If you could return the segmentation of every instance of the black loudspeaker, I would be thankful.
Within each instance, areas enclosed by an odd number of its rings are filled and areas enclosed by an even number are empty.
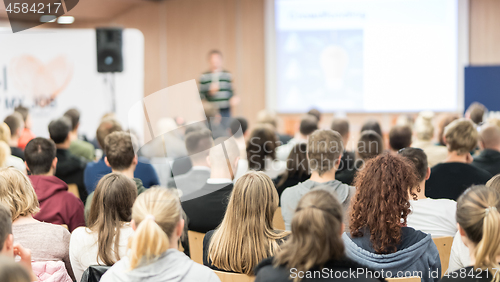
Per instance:
[[[102,73],[115,72],[123,72],[122,40],[122,29],[118,28],[97,28],[96,31],[97,55],[97,64],[98,72]]]

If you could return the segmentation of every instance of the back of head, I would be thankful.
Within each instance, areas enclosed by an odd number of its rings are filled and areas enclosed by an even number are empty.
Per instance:
[[[449,152],[457,152],[459,155],[468,153],[475,149],[478,143],[478,133],[476,127],[472,121],[463,118],[461,119],[455,120],[445,127],[444,134],[445,141]]]
[[[307,112],[307,114],[315,117],[318,123],[321,119],[321,112],[317,109],[314,108],[312,109]]]
[[[9,126],[4,122],[0,122],[0,140],[6,142],[8,145],[10,142],[11,138],[11,134]]]
[[[151,188],[138,196],[132,208],[132,219],[137,227],[133,237],[129,244],[130,251],[129,255],[131,270],[153,261],[170,248],[170,237],[173,236],[177,226],[181,220],[181,204],[177,192],[171,189],[159,188]]]
[[[77,108],[73,108],[66,111],[63,116],[64,116],[70,119],[71,123],[71,127],[73,131],[74,130],[78,127],[80,118],[80,113]]]
[[[52,166],[53,161],[56,156],[56,148],[55,143],[51,140],[39,137],[33,139],[26,145],[24,153],[25,155],[25,160],[29,170],[33,175],[40,175],[47,174],[50,170]]]
[[[11,134],[12,137],[17,135],[19,130],[24,128],[24,123],[23,118],[21,114],[17,112],[15,112],[5,118],[4,121],[8,126],[10,130]]]
[[[300,178],[304,178],[310,174],[309,169],[309,163],[307,157],[307,143],[297,143],[291,151],[286,161],[286,169],[280,181],[277,186],[283,185],[286,181],[288,179],[294,176]]]
[[[415,122],[414,127],[414,131],[415,129],[417,139],[424,141],[429,141],[433,138],[434,134],[434,127],[432,123],[433,117],[434,117],[434,113],[430,111],[423,111],[421,112],[420,112]]]
[[[22,264],[15,262],[13,258],[1,255],[0,256],[0,281],[11,282],[31,282],[32,280],[31,276]]]
[[[486,183],[486,187],[491,188],[495,190],[500,193],[500,174],[498,174],[494,176]]]
[[[255,266],[263,259],[273,255],[280,249],[277,241],[289,233],[277,233],[273,228],[273,217],[279,202],[279,197],[272,181],[267,175],[262,172],[250,171],[238,179],[231,194],[225,215],[220,225],[216,230],[211,239],[209,249],[209,258],[214,266],[224,270],[251,275]]]
[[[50,122],[48,128],[49,133],[50,137],[54,142],[56,144],[60,144],[65,142],[72,128],[71,120],[68,117],[64,116]]]
[[[27,216],[35,214],[39,211],[39,205],[37,196],[28,177],[18,170],[12,167],[0,168],[0,204],[2,204],[9,209],[13,221],[22,216]]]
[[[396,247],[401,241],[401,227],[406,225],[407,217],[410,212],[409,189],[418,185],[418,179],[413,166],[410,162],[401,156],[395,154],[385,153],[377,157],[368,161],[363,170],[358,171],[353,185],[357,188],[356,193],[352,202],[350,220],[350,226],[351,236],[355,237],[359,237],[363,236],[363,230],[368,227],[370,234],[370,240],[376,253],[381,254],[392,253],[396,251]]]
[[[99,126],[96,131],[96,138],[100,147],[104,150],[104,141],[106,137],[107,136],[112,133],[116,131],[121,131],[123,130],[121,125],[120,124],[116,119],[112,118],[104,118],[101,122]]]
[[[382,138],[378,133],[372,130],[365,130],[367,131],[362,131],[357,145],[357,155],[361,160],[366,161],[379,155],[384,152],[384,146]]]
[[[500,128],[495,125],[491,124],[487,124],[483,126],[481,126],[479,134],[479,140],[485,149],[491,149],[498,150],[499,147],[500,149]]]
[[[393,127],[392,127],[389,134],[389,143],[392,149],[396,151],[410,146],[412,142],[412,131],[410,127],[406,126],[397,125]]]
[[[250,169],[254,170],[261,171],[265,169],[265,158],[267,157],[272,159],[272,160],[276,159],[277,137],[274,131],[273,132],[273,127],[268,124],[258,124],[252,131],[248,140],[246,149],[247,157]]]
[[[108,135],[107,135],[104,141],[104,152],[106,156],[108,162],[112,169],[119,171],[122,171],[130,167],[135,157],[134,146],[137,147],[137,142],[134,136],[127,132],[121,131],[116,131]]]
[[[272,125],[276,130],[277,126],[277,118],[275,113],[266,110],[262,110],[257,113],[257,123],[268,124]]]
[[[342,207],[340,203],[330,192],[318,189],[306,193],[300,200],[295,211],[292,221],[292,234],[290,238],[284,245],[281,251],[275,257],[275,265],[285,265],[290,268],[296,268],[300,271],[306,271],[316,266],[320,266],[330,260],[338,260],[344,257],[344,245],[341,238],[343,213]]]
[[[339,158],[344,151],[344,147],[342,137],[338,132],[328,129],[324,129],[316,131],[309,136],[307,150],[307,154],[311,171],[316,171],[321,176],[325,173],[335,168],[338,164]]]
[[[311,115],[307,115],[303,116],[300,123],[299,132],[304,136],[308,136],[318,129],[318,121],[316,117]]]
[[[248,128],[248,121],[243,117],[237,117],[232,119],[231,118],[230,126],[229,126],[232,136],[233,134],[235,138],[239,138],[243,136],[246,132]],[[241,128],[241,132],[240,130]]]
[[[14,108],[15,113],[16,112],[20,114],[21,114],[23,120],[25,123],[29,115],[29,110],[28,108],[21,105],[20,105]]]
[[[207,129],[202,129],[188,133],[185,137],[185,144],[188,154],[192,159],[201,160],[205,160],[209,153],[210,148],[213,146],[213,140],[211,131]]]
[[[438,131],[439,144],[445,146],[446,146],[445,142],[444,141],[444,133],[445,127],[451,123],[453,121],[459,119],[458,115],[454,114],[445,114],[440,120],[439,122]]]
[[[2,140],[0,140],[0,168],[5,166],[7,161],[7,159],[11,154],[11,150],[8,144]]]
[[[7,238],[11,233],[12,235],[12,219],[11,214],[8,208],[2,204],[0,202],[0,253],[2,252],[4,244]]]
[[[488,269],[491,273],[495,273],[500,267],[497,259],[500,254],[500,195],[496,190],[488,188],[484,186],[473,186],[462,194],[457,201],[457,209],[456,214],[457,222],[464,231],[468,239],[477,245],[474,249],[475,255],[475,260],[474,269]],[[496,274],[492,281],[498,282],[500,279]]]
[[[410,148],[405,148],[399,151],[398,153],[402,156],[409,160],[414,166],[418,179],[419,182],[424,181],[427,175],[428,165],[427,156],[423,150],[418,148],[414,148],[408,147]]]
[[[119,250],[119,243],[120,229],[123,223],[131,221],[132,207],[137,196],[137,189],[135,184],[131,179],[120,173],[111,173],[102,177],[98,183],[93,196],[87,224],[90,229],[98,234],[98,259],[108,265],[112,265],[120,259],[119,253],[112,250]]]
[[[374,131],[382,137],[382,132],[380,124],[377,120],[373,119],[368,119],[363,125],[360,132],[362,132],[368,130],[372,130]]]
[[[473,102],[468,108],[466,112],[466,116],[468,116],[475,124],[479,124],[483,122],[483,118],[487,110],[487,108],[482,104],[478,102]]]
[[[346,138],[348,136],[349,132],[349,123],[347,119],[343,118],[334,118],[331,125],[331,129],[338,132],[343,138]]]

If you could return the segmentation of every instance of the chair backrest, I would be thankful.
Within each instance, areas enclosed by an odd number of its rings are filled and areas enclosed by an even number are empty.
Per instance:
[[[203,264],[203,240],[205,235],[206,234],[193,231],[188,231],[189,250],[190,252],[191,259],[195,262],[201,264]]]
[[[101,278],[104,274],[111,266],[91,265],[84,272],[80,281],[81,282],[99,282]]]
[[[391,278],[387,278],[385,279],[389,282],[421,282],[421,278],[417,276],[413,277],[405,277]]]
[[[73,184],[68,184],[68,192],[72,193],[73,194],[78,198],[80,198],[80,196],[77,184],[75,184],[71,183]]]
[[[273,225],[274,229],[279,230],[285,230],[285,225],[284,220],[282,216],[281,209],[281,207],[278,207],[274,215],[273,220]]]
[[[449,261],[451,253],[451,249],[453,241],[453,237],[451,236],[447,236],[445,237],[432,238],[434,242],[437,247],[440,257],[441,265],[441,275],[443,276],[446,272],[448,268],[449,264]]]
[[[214,271],[221,281],[222,282],[253,282],[255,279],[255,277],[248,276],[244,274],[234,273],[219,271]],[[415,281],[410,281],[413,282]]]

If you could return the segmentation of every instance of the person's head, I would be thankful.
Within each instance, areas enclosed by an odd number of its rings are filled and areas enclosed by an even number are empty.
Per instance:
[[[27,167],[31,174],[35,175],[39,175],[54,174],[56,167],[57,163],[56,152],[56,147],[55,143],[51,140],[40,137],[37,137],[28,142],[25,148],[24,155],[25,153],[25,160]]]
[[[21,105],[20,105],[16,107],[15,106],[14,111],[19,113],[22,117],[24,123],[24,127],[28,129],[30,129],[32,125],[32,122],[31,117],[29,113],[29,109],[28,108]]]
[[[500,195],[498,191],[482,186],[473,186],[464,192],[457,201],[456,219],[459,226],[459,230],[462,240],[469,249],[469,251],[475,259],[474,269],[487,269],[493,274],[500,266],[497,259],[500,254]],[[500,277],[495,276],[492,281],[500,282]]]
[[[78,109],[74,108],[67,110],[64,114],[64,116],[70,119],[71,123],[71,129],[73,132],[77,132],[80,122],[80,113]]]
[[[239,148],[234,138],[221,137],[214,140],[214,146],[210,149],[209,154],[208,160],[211,171],[211,177],[224,178],[228,178],[233,179],[235,174],[237,170],[238,164],[240,157],[240,153]]]
[[[112,118],[104,118],[101,122],[99,126],[96,131],[96,138],[101,149],[104,149],[105,145],[104,141],[106,137],[107,136],[112,133],[116,131],[121,131],[123,130],[121,125],[120,124],[116,119]]]
[[[62,144],[69,140],[69,134],[71,130],[71,120],[67,117],[63,116],[50,122],[48,128],[50,139],[52,139],[56,145]]]
[[[275,256],[275,265],[285,265],[290,268],[296,268],[300,271],[306,271],[316,266],[320,266],[330,260],[334,259],[338,260],[344,258],[344,245],[340,235],[344,232],[343,217],[343,211],[340,203],[332,193],[321,189],[315,189],[305,194],[300,200],[294,213],[291,225],[292,234],[283,246],[281,251]]]
[[[259,124],[254,128],[250,134],[249,139],[247,143],[246,150],[249,168],[252,170],[262,171],[266,169],[265,164],[265,159],[269,158],[273,160],[276,159],[276,150],[278,143],[277,137],[274,131],[273,132],[273,127],[268,124]]]
[[[318,129],[318,121],[316,117],[311,115],[304,115],[301,119],[299,129],[300,134],[304,137],[308,136]]]
[[[444,133],[445,127],[451,123],[453,121],[459,118],[458,115],[454,114],[444,114],[441,118],[438,125],[438,132],[439,144],[443,146],[446,146],[446,144],[444,140]]]
[[[134,142],[137,147],[137,142],[134,136],[127,132],[121,131],[116,131],[108,135],[107,135],[104,141],[104,152],[106,156],[105,159],[106,164],[110,166],[114,171],[123,171],[128,169],[137,165],[138,161],[137,157],[134,151]]]
[[[478,133],[475,125],[472,121],[465,119],[459,119],[455,120],[445,127],[444,134],[444,140],[447,146],[449,152],[454,152],[459,155],[468,154],[475,149],[478,144]]]
[[[185,137],[185,144],[187,152],[190,157],[192,161],[193,165],[202,165],[207,166],[207,158],[209,154],[210,149],[213,145],[213,139],[211,131],[208,129],[202,129],[188,133]]]
[[[233,134],[235,138],[239,138],[244,137],[246,133],[248,128],[248,121],[243,117],[234,117],[236,118],[232,118],[230,124],[229,128],[231,136]]]
[[[310,115],[314,116],[317,120],[318,124],[321,120],[321,112],[317,109],[314,108],[310,110],[306,113],[309,115]]]
[[[2,204],[10,210],[11,218],[14,221],[21,217],[33,215],[39,211],[39,205],[37,196],[31,183],[27,176],[17,169],[12,167],[0,168],[0,204]]]
[[[428,165],[427,156],[422,149],[418,148],[407,147],[400,150],[398,154],[404,157],[410,161],[413,165],[418,178],[418,182],[421,184],[425,183],[425,181],[429,179],[431,171]],[[420,185],[411,189],[412,193],[417,194],[421,192],[421,187],[425,187],[424,185]]]
[[[12,222],[12,218],[11,213],[7,207],[0,203],[0,257],[3,255],[11,257],[13,256],[13,245]]]
[[[342,137],[344,143],[346,146],[350,135],[349,122],[346,118],[334,118],[331,125],[331,129],[338,132]]]
[[[87,224],[92,232],[97,233],[98,259],[106,265],[112,265],[120,259],[119,253],[114,251],[119,249],[119,243],[120,229],[124,223],[131,221],[132,207],[137,196],[137,189],[135,183],[130,179],[124,175],[119,173],[111,173],[102,177],[98,183],[93,196]]]
[[[219,70],[222,68],[223,60],[222,53],[218,50],[211,50],[208,55],[208,58],[211,70]]]
[[[360,132],[362,132],[368,130],[372,130],[374,131],[382,137],[383,136],[380,124],[377,120],[373,119],[368,119],[363,125]]]
[[[11,151],[10,147],[7,143],[2,140],[0,140],[0,168],[5,166],[7,161],[7,158],[11,155]]]
[[[433,117],[434,117],[434,113],[430,111],[423,111],[421,112],[420,112],[415,122],[414,126],[414,130],[416,134],[417,139],[420,140],[425,141],[431,141],[434,135],[434,127],[432,123]]]
[[[362,237],[365,228],[369,228],[368,234],[363,235],[370,236],[370,240],[376,253],[381,254],[394,253],[398,247],[396,247],[401,241],[401,228],[407,224],[407,217],[410,212],[409,192],[415,200],[416,195],[410,192],[411,189],[419,184],[417,175],[413,166],[408,160],[401,156],[395,154],[385,153],[377,157],[368,161],[363,170],[357,172],[353,186],[357,188],[355,195],[351,202],[350,229],[352,237]]]
[[[483,126],[481,126],[479,134],[479,144],[481,149],[490,149],[498,151],[500,151],[500,128],[495,125],[491,124],[487,124]]]
[[[498,174],[494,176],[486,183],[486,187],[488,187],[494,189],[500,193],[500,174]]]
[[[13,282],[31,282],[32,278],[26,268],[21,264],[14,261],[11,257],[4,255],[0,255],[0,281]]]
[[[135,232],[132,238],[129,242],[130,254],[129,252],[130,268],[134,269],[153,261],[170,248],[176,248],[178,241],[182,234],[184,227],[184,221],[182,218],[182,210],[180,200],[177,192],[171,189],[159,188],[150,188],[145,192],[141,193],[137,198],[132,209],[132,218],[131,225]]]
[[[475,123],[477,125],[483,122],[483,118],[486,112],[487,112],[487,108],[482,104],[478,102],[473,102],[467,109],[465,114],[465,118],[469,119]]]
[[[267,175],[262,172],[249,171],[237,180],[231,194],[225,215],[220,225],[216,230],[211,240],[208,253],[208,257],[217,268],[229,271],[251,275],[255,266],[263,259],[273,255],[280,249],[277,240],[288,234],[284,232],[276,233],[273,227],[273,217],[279,202],[279,197],[272,181]]]
[[[11,134],[9,126],[4,122],[0,122],[0,140],[6,142],[4,143],[10,144],[11,136]]]
[[[24,128],[24,123],[23,118],[21,114],[17,112],[15,112],[5,118],[4,121],[8,126],[10,130],[12,139],[17,138],[21,135]]]
[[[389,134],[389,144],[392,150],[397,151],[403,148],[409,147],[411,145],[412,141],[412,131],[410,127],[406,126],[397,125],[393,127],[392,127]]]
[[[257,123],[260,124],[269,124],[273,126],[274,130],[276,130],[278,122],[277,121],[277,117],[275,113],[264,109],[265,110],[262,110],[257,113]]]
[[[280,186],[286,182],[286,180],[295,176],[301,179],[307,176],[310,176],[309,163],[307,157],[307,143],[299,143],[294,146],[289,155],[286,161],[286,169],[282,176],[278,186]]]
[[[316,173],[321,177],[324,174],[333,170],[334,171],[339,167],[341,155],[343,154],[344,148],[342,137],[338,132],[328,129],[321,129],[323,130],[318,130],[311,134],[308,139],[307,152],[308,159],[311,172]]]
[[[366,130],[361,132],[357,145],[357,152],[356,150],[357,158],[366,161],[379,155],[384,152],[384,146],[382,138],[378,133],[372,130]]]

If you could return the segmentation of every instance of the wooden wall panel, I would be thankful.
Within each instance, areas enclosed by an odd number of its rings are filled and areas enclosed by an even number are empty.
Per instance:
[[[470,0],[470,65],[487,65],[500,64],[500,1],[496,0]]]

